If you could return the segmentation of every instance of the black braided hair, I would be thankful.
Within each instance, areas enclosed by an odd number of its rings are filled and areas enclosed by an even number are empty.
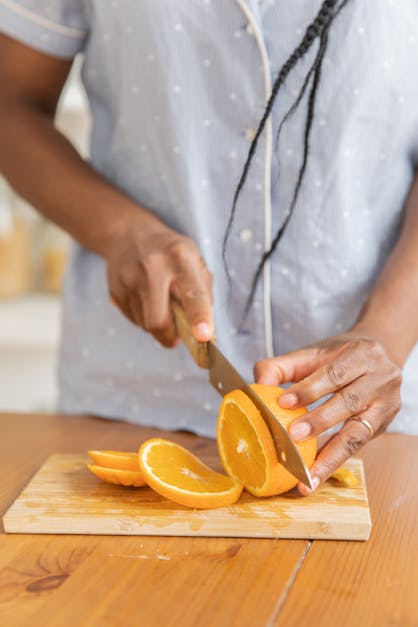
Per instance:
[[[241,324],[245,321],[253,300],[258,282],[265,264],[277,247],[289,222],[298,199],[308,160],[311,132],[314,116],[316,97],[321,74],[322,63],[327,47],[329,30],[335,18],[350,0],[343,0],[338,4],[339,0],[324,0],[318,14],[306,30],[300,43],[281,68],[272,88],[272,92],[251,144],[241,176],[235,191],[230,215],[223,241],[223,260],[230,288],[231,290],[231,279],[227,264],[227,244],[232,228],[237,206],[238,199],[247,179],[248,173],[257,148],[258,142],[271,113],[279,91],[292,70],[311,48],[315,40],[319,38],[319,47],[315,58],[295,101],[283,118],[278,128],[276,139],[277,148],[282,127],[297,109],[304,96],[309,84],[310,88],[304,134],[304,146],[303,157],[291,203],[284,220],[274,238],[268,251],[263,254],[253,279]]]

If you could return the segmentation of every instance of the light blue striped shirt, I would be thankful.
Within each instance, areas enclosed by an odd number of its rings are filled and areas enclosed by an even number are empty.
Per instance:
[[[252,278],[261,257],[286,215],[302,156],[305,101],[283,130],[277,151],[273,140],[278,123],[293,102],[312,63],[317,43],[289,76],[260,141],[238,208],[228,248],[228,262],[233,279],[232,300],[228,305],[227,281],[222,264],[222,243],[235,188],[275,76],[318,11],[322,0],[126,0],[0,0],[0,29],[35,48],[65,59],[84,52],[83,79],[92,112],[91,162],[94,168],[169,225],[196,240],[215,278],[214,295],[217,344],[249,380],[255,360],[283,353],[346,330],[354,321],[398,235],[404,201],[413,178],[418,148],[418,5],[416,0],[351,0],[333,24],[318,93],[308,166],[300,197],[284,237],[262,276],[244,331],[237,332]],[[214,436],[219,397],[206,383],[205,373],[197,370],[183,347],[170,351],[161,348],[151,337],[129,323],[108,302],[105,261],[75,244],[64,292],[65,311],[60,362],[60,407],[64,412],[93,414],[174,429],[183,428]],[[415,351],[405,368],[404,405],[392,428],[418,433],[418,355]]]

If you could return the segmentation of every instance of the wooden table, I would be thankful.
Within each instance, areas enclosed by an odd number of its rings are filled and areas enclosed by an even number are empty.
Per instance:
[[[418,627],[418,436],[386,435],[371,443],[363,453],[373,522],[372,538],[367,542],[202,538],[0,535],[0,626],[5,627],[23,626],[154,627],[208,627],[285,627],[353,627]],[[154,430],[95,418],[4,414],[0,418],[0,511],[2,515],[49,454],[56,452],[84,452],[89,448],[133,449],[143,440],[158,433]],[[215,442],[183,432],[164,434],[200,454],[214,454]]]

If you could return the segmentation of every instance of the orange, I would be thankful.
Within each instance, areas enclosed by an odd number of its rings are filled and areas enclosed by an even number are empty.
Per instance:
[[[140,467],[147,482],[157,493],[179,504],[195,508],[215,508],[230,505],[237,501],[243,489],[242,483],[231,477],[215,472],[203,463],[188,450],[173,442],[158,438],[154,438],[145,442],[140,448],[138,456]]]
[[[226,472],[244,485],[245,489],[252,494],[259,497],[276,495],[292,489],[299,481],[279,462],[273,439],[268,428],[256,407],[247,395],[239,390],[234,390],[225,396],[220,408],[217,426],[217,438],[219,454]],[[281,408],[277,399],[286,391],[280,387],[252,384],[253,388],[286,429],[288,429],[292,421],[306,413],[306,409],[302,408],[291,410]],[[301,455],[308,468],[313,464],[317,450],[317,439],[313,438],[297,444]]]
[[[138,456],[136,452],[130,452],[107,450],[89,450],[88,454],[96,465],[108,468],[113,468],[117,469],[139,471]]]
[[[141,487],[147,485],[142,473],[138,470],[137,471],[111,468],[107,468],[92,464],[87,464],[88,469],[96,476],[106,482],[109,483],[126,486]]]
[[[335,479],[341,483],[346,487],[356,487],[359,483],[358,479],[353,475],[353,473],[346,468],[340,467],[331,474],[331,478]]]

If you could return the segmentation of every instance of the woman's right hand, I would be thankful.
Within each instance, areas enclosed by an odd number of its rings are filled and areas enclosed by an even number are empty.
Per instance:
[[[204,342],[212,338],[214,333],[212,310],[212,277],[195,243],[189,238],[169,228],[151,215],[144,219],[142,212],[138,212],[138,219],[131,217],[129,223],[113,238],[106,252],[108,285],[111,299],[127,318],[155,337],[163,346],[172,347],[178,343],[170,306],[170,301],[173,296],[182,304],[196,340]]]

